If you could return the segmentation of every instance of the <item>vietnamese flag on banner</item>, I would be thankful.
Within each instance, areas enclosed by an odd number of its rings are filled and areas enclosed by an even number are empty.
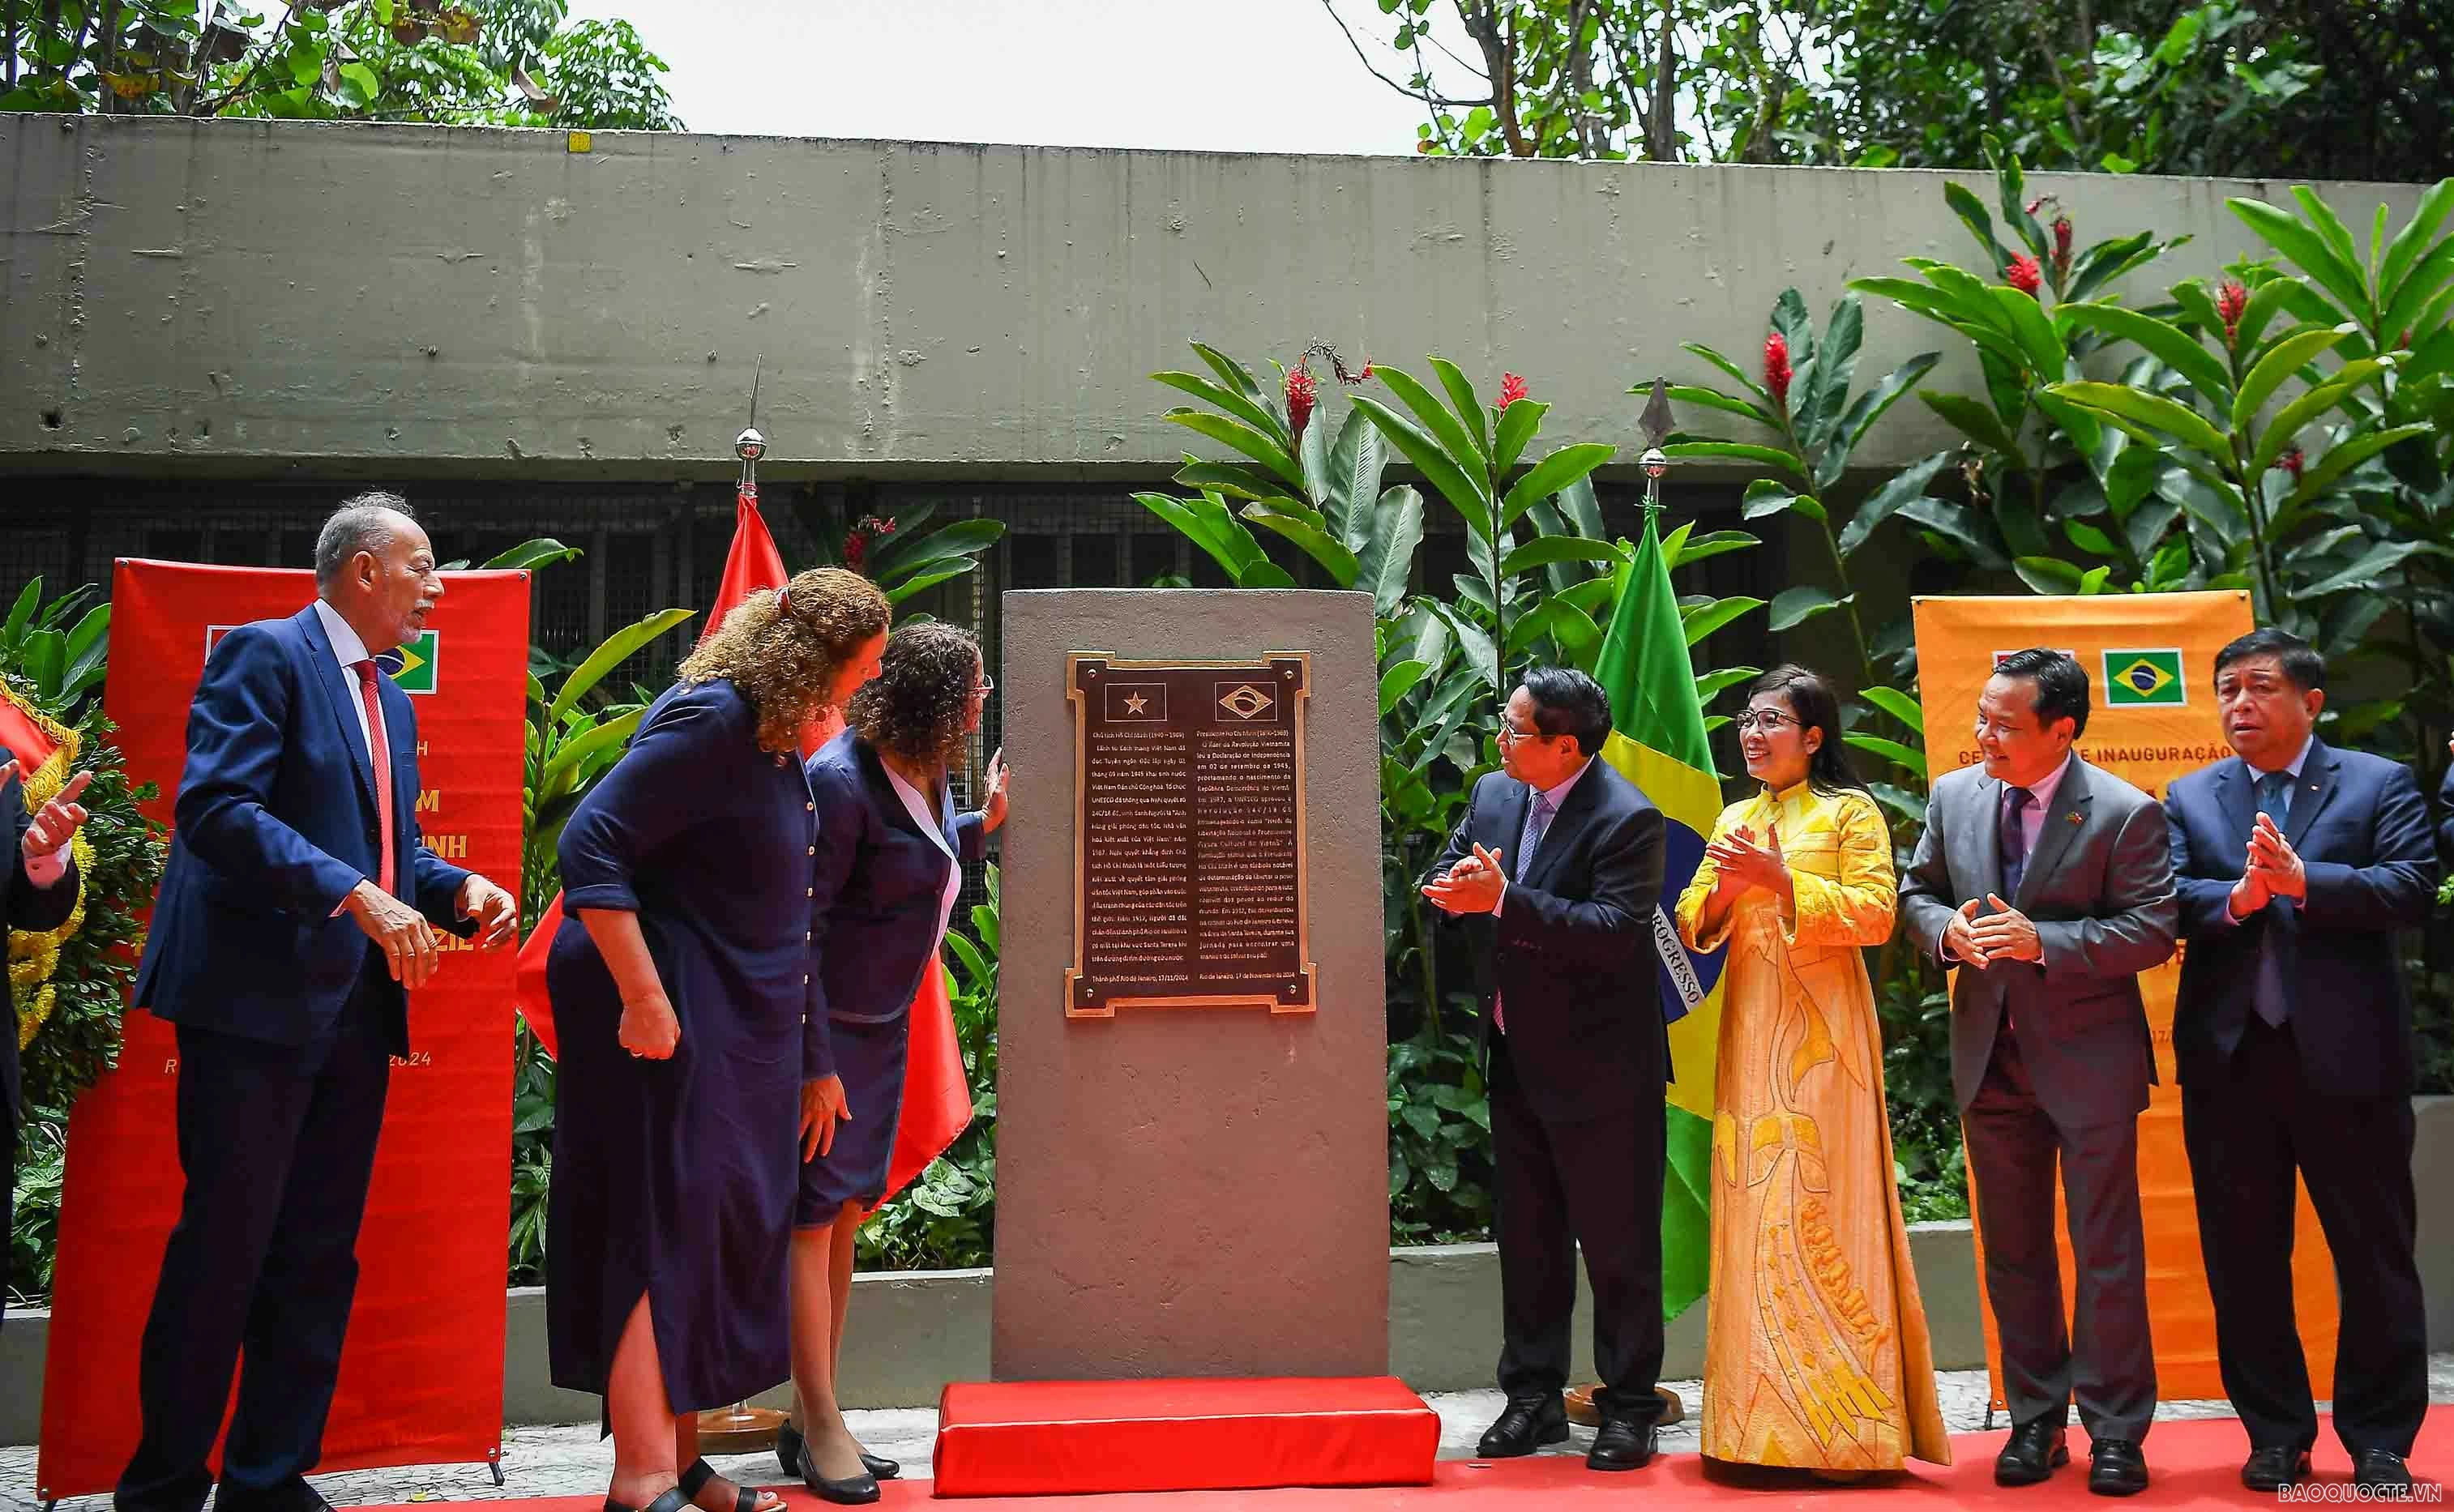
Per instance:
[[[891,1198],[960,1137],[973,1115],[969,1086],[941,967],[926,974],[909,1016],[911,1038],[899,1124],[887,1184]],[[736,524],[711,615],[702,629],[702,643],[751,594],[779,589],[790,578],[758,507],[754,485],[744,483],[736,494]],[[517,1006],[549,1056],[557,1050],[546,981],[547,959],[564,916],[559,892],[536,922],[520,952],[515,997]],[[812,754],[841,729],[840,717],[832,716],[803,735],[803,755]]]

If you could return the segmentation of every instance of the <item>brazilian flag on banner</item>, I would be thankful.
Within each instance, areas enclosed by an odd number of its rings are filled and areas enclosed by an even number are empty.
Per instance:
[[[1649,512],[1641,542],[1620,577],[1617,605],[1599,655],[1596,677],[1609,696],[1615,726],[1601,755],[1660,809],[1666,819],[1667,873],[1652,924],[1661,966],[1659,986],[1676,1078],[1667,1088],[1667,1163],[1662,1226],[1664,1316],[1673,1320],[1706,1291],[1709,1279],[1709,1215],[1715,1065],[1720,1018],[1723,951],[1691,953],[1678,937],[1675,904],[1697,870],[1723,800],[1709,749],[1684,631],[1654,517]]]

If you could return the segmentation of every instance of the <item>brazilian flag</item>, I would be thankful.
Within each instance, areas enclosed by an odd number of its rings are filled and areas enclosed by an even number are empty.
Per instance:
[[[1680,939],[1675,921],[1676,901],[1695,875],[1723,799],[1709,750],[1688,647],[1654,516],[1648,513],[1641,543],[1620,575],[1617,605],[1599,652],[1596,677],[1609,696],[1615,726],[1601,755],[1660,809],[1666,819],[1667,872],[1652,925],[1660,963],[1660,995],[1676,1078],[1667,1088],[1667,1164],[1662,1226],[1664,1316],[1673,1320],[1705,1292],[1709,1279],[1709,1215],[1715,1065],[1721,1008],[1720,982],[1725,952],[1693,953]]]

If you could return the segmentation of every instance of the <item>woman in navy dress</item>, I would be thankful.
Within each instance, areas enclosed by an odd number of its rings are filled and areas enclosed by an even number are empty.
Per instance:
[[[818,959],[811,1017],[832,1019],[830,1039],[849,1109],[831,1148],[802,1167],[792,1245],[792,1350],[799,1428],[779,1436],[779,1453],[823,1499],[851,1504],[877,1500],[877,1477],[895,1475],[897,1464],[864,1453],[843,1421],[835,1392],[855,1232],[865,1214],[882,1200],[897,1130],[909,1037],[909,1007],[938,955],[965,864],[982,859],[986,836],[1005,818],[1007,775],[999,756],[989,762],[981,811],[959,815],[953,807],[949,770],[978,725],[990,689],[976,639],[953,626],[928,621],[896,630],[886,649],[879,675],[850,700],[848,728],[812,757],[806,769],[821,826],[811,908]]]
[[[771,1502],[715,1479],[697,1455],[694,1413],[753,1396],[788,1375],[786,1262],[801,1159],[831,1140],[843,1104],[822,1018],[811,1019],[810,878],[818,825],[797,750],[804,722],[846,698],[878,668],[889,610],[877,588],[853,573],[820,568],[742,603],[681,666],[679,680],[649,708],[624,756],[577,806],[557,843],[568,917],[553,943],[547,979],[560,1041],[549,1225],[549,1329],[556,1384],[602,1394],[616,1458],[608,1507],[677,1512],[694,1500],[713,1512],[757,1512]]]

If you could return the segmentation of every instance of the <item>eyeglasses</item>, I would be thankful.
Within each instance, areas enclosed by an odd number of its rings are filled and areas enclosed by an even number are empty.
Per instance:
[[[1537,729],[1527,731],[1518,729],[1504,714],[1499,722],[1498,737],[1503,744],[1529,742],[1551,738],[1548,735]]]
[[[1768,736],[1775,735],[1783,727],[1800,727],[1803,722],[1794,716],[1776,711],[1747,710],[1735,716],[1733,723],[1740,732],[1754,732],[1760,730]]]
[[[985,698],[995,691],[994,677],[983,675],[978,682],[972,690],[973,696]]]

